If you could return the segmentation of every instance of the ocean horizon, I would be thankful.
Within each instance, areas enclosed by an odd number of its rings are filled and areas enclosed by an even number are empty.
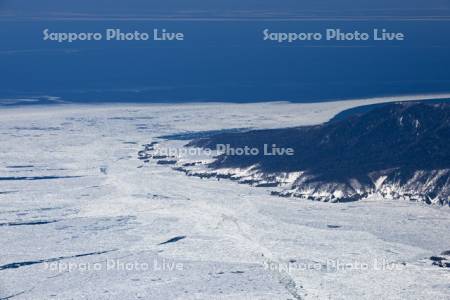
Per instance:
[[[401,95],[443,93],[450,91],[450,78],[448,72],[450,65],[449,49],[450,41],[444,38],[450,34],[449,20],[435,20],[427,22],[419,20],[275,20],[201,21],[95,20],[14,20],[5,19],[0,30],[0,39],[9,42],[0,44],[0,64],[5,75],[0,83],[0,99],[12,99],[47,96],[74,102],[257,102],[264,101],[317,102],[330,100]],[[357,32],[370,34],[375,29],[405,34],[404,41],[321,40],[289,41],[265,40],[265,30],[271,33],[324,33],[332,28],[347,34]],[[60,41],[45,39],[45,34],[78,33],[104,33],[109,29],[116,29],[124,33],[138,32],[151,34],[156,30],[184,34],[183,41],[92,40]]]

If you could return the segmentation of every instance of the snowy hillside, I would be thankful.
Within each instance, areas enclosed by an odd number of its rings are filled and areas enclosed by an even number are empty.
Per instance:
[[[220,154],[203,168],[190,166],[178,169],[191,175],[210,176],[215,173],[222,178],[226,177],[258,186],[284,187],[281,191],[272,192],[282,196],[294,196],[314,200],[338,202],[344,202],[362,199],[370,195],[377,194],[387,198],[421,201],[431,204],[449,205],[450,192],[450,103],[403,103],[385,105],[366,113],[349,116],[342,120],[334,121],[319,125],[280,129],[216,133],[208,136],[194,139],[187,146],[214,150],[225,144],[231,149],[241,149],[248,148],[260,150],[257,155],[248,154],[238,155],[233,152]],[[267,145],[275,145],[280,149],[294,149],[295,155],[267,155]]]

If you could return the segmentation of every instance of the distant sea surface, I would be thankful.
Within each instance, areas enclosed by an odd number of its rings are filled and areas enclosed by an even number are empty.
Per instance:
[[[0,28],[0,99],[11,99],[43,97],[51,102],[56,99],[78,102],[164,102],[217,101],[246,102],[283,100],[297,102],[305,102],[352,98],[409,94],[450,92],[450,21],[443,20],[315,21],[268,21],[260,20],[244,21],[70,21],[2,21]],[[52,32],[103,32],[108,28],[117,28],[125,32],[133,31],[152,32],[154,28],[185,33],[185,42],[169,42],[139,41],[132,42],[90,41],[67,43],[44,41],[42,31],[47,28]],[[372,32],[374,28],[405,33],[406,41],[387,42],[325,41],[282,43],[263,41],[263,30],[268,29],[272,32],[323,32],[328,28],[339,28],[345,32]]]

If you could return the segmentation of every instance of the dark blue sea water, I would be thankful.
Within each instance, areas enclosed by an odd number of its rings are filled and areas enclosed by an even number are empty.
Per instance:
[[[55,96],[69,101],[92,102],[112,101],[117,102],[227,101],[242,102],[280,100],[303,102],[348,98],[390,95],[446,92],[450,92],[450,20],[364,20],[266,21],[262,20],[218,21],[104,21],[97,20],[59,21],[0,21],[0,98],[22,98],[42,96]],[[339,28],[347,32],[371,32],[375,28],[405,33],[406,41],[329,42],[301,42],[289,44],[264,41],[262,31],[267,28],[272,32],[323,32],[328,28]],[[44,41],[42,31],[46,28],[54,32],[103,32],[107,28],[118,28],[125,32],[132,31],[151,32],[155,28],[185,33],[185,42],[158,42],[150,41],[128,42],[99,41],[64,43]]]

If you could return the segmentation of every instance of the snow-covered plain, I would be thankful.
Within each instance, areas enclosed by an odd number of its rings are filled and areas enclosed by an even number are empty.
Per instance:
[[[261,104],[94,105],[90,106],[68,105],[1,109],[0,114],[0,299],[450,299],[450,269],[433,266],[428,258],[450,249],[450,210],[421,204],[375,198],[352,203],[334,204],[271,196],[267,189],[241,185],[231,181],[190,177],[153,162],[144,165],[137,155],[143,144],[151,143],[158,136],[183,132],[237,128],[268,128],[315,124],[325,121],[340,111],[354,106],[386,101],[387,98],[314,104],[265,103]]]

